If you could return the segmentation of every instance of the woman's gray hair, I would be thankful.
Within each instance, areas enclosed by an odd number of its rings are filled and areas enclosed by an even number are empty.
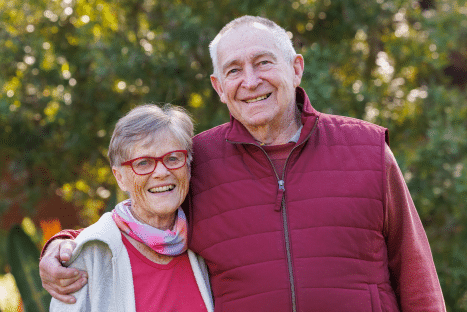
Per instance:
[[[158,139],[160,135],[167,131],[177,139],[188,152],[187,163],[190,167],[193,152],[192,139],[194,132],[192,119],[183,108],[167,104],[162,107],[152,104],[146,104],[137,107],[128,112],[125,116],[119,119],[116,125],[111,138],[109,146],[108,155],[111,166],[120,166],[122,162],[129,160],[135,147],[142,144],[144,146],[152,144]]]
[[[271,20],[262,17],[246,15],[233,20],[224,26],[221,30],[211,42],[209,46],[209,50],[213,66],[214,76],[219,77],[218,60],[217,48],[220,41],[225,34],[231,30],[244,25],[259,26],[264,26],[271,31],[275,39],[275,43],[280,50],[282,51],[284,59],[289,62],[292,62],[296,54],[296,53],[291,40],[284,28],[281,27]]]

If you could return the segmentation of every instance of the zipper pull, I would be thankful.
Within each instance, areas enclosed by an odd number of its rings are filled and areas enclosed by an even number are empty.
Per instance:
[[[283,180],[279,180],[278,182],[279,186],[279,190],[284,191],[285,191],[284,182]]]
[[[282,207],[282,203],[285,190],[284,183],[283,179],[278,181],[279,188],[277,194],[276,202],[275,207],[275,211],[280,211]]]

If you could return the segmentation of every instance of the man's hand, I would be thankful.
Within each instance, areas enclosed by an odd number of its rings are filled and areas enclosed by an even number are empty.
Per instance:
[[[54,298],[65,303],[76,303],[76,298],[69,294],[77,291],[83,287],[87,282],[87,273],[73,268],[67,268],[62,266],[61,263],[69,260],[76,245],[72,240],[68,240],[56,239],[49,244],[39,264],[40,274],[43,288],[49,292]]]

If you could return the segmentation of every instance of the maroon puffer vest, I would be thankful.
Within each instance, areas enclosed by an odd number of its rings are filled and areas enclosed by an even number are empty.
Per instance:
[[[297,101],[304,103],[302,118],[304,125],[300,139],[287,161],[284,177],[277,177],[266,154],[254,141],[242,125],[235,120],[200,134],[195,139],[195,160],[192,167],[191,205],[190,222],[192,229],[190,248],[204,257],[210,270],[212,287],[215,298],[215,311],[278,311],[398,311],[396,298],[390,285],[385,238],[382,234],[384,217],[384,149],[386,129],[359,120],[319,113],[312,108],[303,89],[297,87]]]

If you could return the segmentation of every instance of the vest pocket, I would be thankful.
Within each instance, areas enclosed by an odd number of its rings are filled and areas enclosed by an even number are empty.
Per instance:
[[[376,284],[369,284],[369,288],[371,299],[372,308],[372,312],[382,312],[381,303],[378,288]]]

